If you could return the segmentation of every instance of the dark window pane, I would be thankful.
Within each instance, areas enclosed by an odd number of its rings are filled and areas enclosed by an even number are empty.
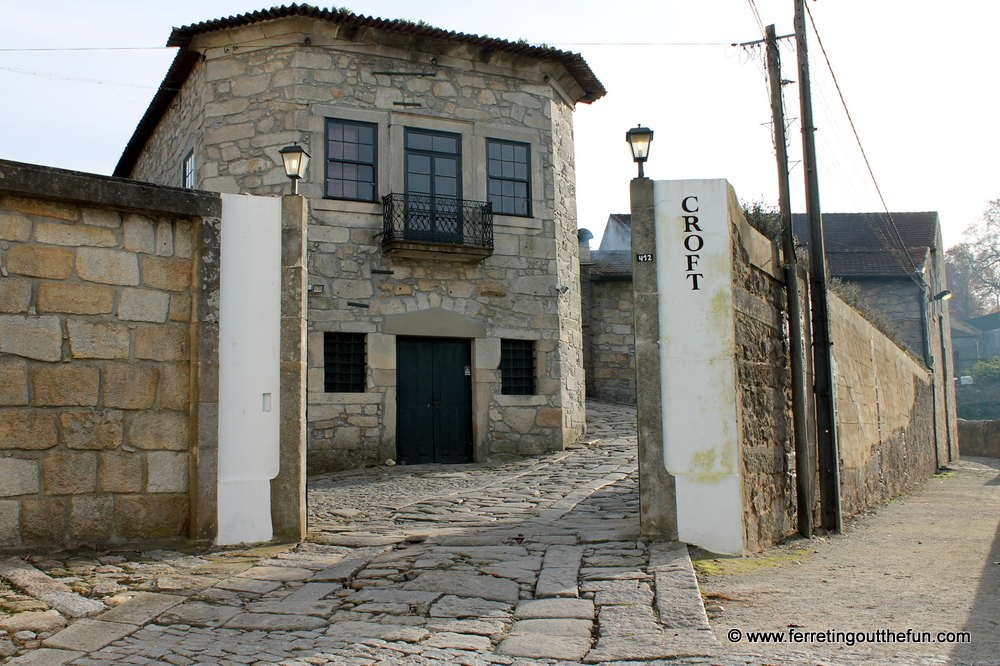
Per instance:
[[[430,186],[431,180],[429,175],[415,174],[411,173],[409,177],[408,190],[411,192],[419,194],[431,194]]]
[[[407,147],[410,148],[420,150],[432,150],[432,137],[427,135],[414,132],[409,132],[407,135]]]
[[[328,180],[327,188],[328,196],[335,197],[343,197],[343,181],[339,180]]]
[[[514,171],[513,178],[520,180],[527,181],[528,177],[527,169],[527,165],[522,163],[516,163]]]
[[[431,157],[424,155],[411,154],[408,161],[410,174],[422,174],[429,175],[431,172]]]
[[[433,150],[436,152],[457,153],[457,140],[451,137],[437,136],[433,136]]]
[[[457,172],[457,164],[455,160],[450,158],[435,158],[435,174],[439,176],[445,176],[454,177]]]
[[[369,164],[374,163],[374,157],[375,153],[373,145],[360,144],[358,150],[358,160]]]
[[[457,196],[457,179],[448,177],[437,177],[435,180],[435,194],[438,196],[444,196],[453,197]]]

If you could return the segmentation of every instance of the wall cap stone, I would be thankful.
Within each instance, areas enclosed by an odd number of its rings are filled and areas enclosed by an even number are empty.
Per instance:
[[[80,205],[91,205],[101,208],[113,207],[128,210],[178,215],[205,217],[219,217],[221,213],[221,199],[218,194],[189,189],[163,186],[127,179],[4,160],[0,160],[0,192],[22,196],[69,202]]]

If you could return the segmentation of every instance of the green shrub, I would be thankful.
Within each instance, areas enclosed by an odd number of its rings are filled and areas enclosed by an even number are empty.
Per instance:
[[[777,207],[769,205],[759,200],[741,201],[741,205],[745,218],[750,225],[780,247],[782,228],[780,216]]]
[[[971,373],[976,383],[1000,383],[1000,357],[994,357],[979,362],[971,368]]]

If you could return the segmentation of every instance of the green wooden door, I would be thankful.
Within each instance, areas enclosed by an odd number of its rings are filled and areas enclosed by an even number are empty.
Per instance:
[[[432,463],[466,463],[472,461],[471,366],[471,341],[462,339],[406,337],[400,336],[397,341],[397,455],[399,462],[409,464]]]

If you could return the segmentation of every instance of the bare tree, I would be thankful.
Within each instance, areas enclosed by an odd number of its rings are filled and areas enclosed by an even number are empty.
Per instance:
[[[967,260],[972,291],[987,305],[989,312],[1000,310],[1000,199],[990,201],[981,221],[968,227],[963,234],[967,242],[948,250],[949,258],[953,251],[962,246],[967,246],[958,253]]]
[[[989,313],[991,309],[991,301],[980,294],[974,286],[977,282],[975,276],[975,258],[969,243],[961,243],[948,249],[945,258],[946,277],[948,288],[953,294],[953,298],[947,301],[951,316],[963,320]]]

